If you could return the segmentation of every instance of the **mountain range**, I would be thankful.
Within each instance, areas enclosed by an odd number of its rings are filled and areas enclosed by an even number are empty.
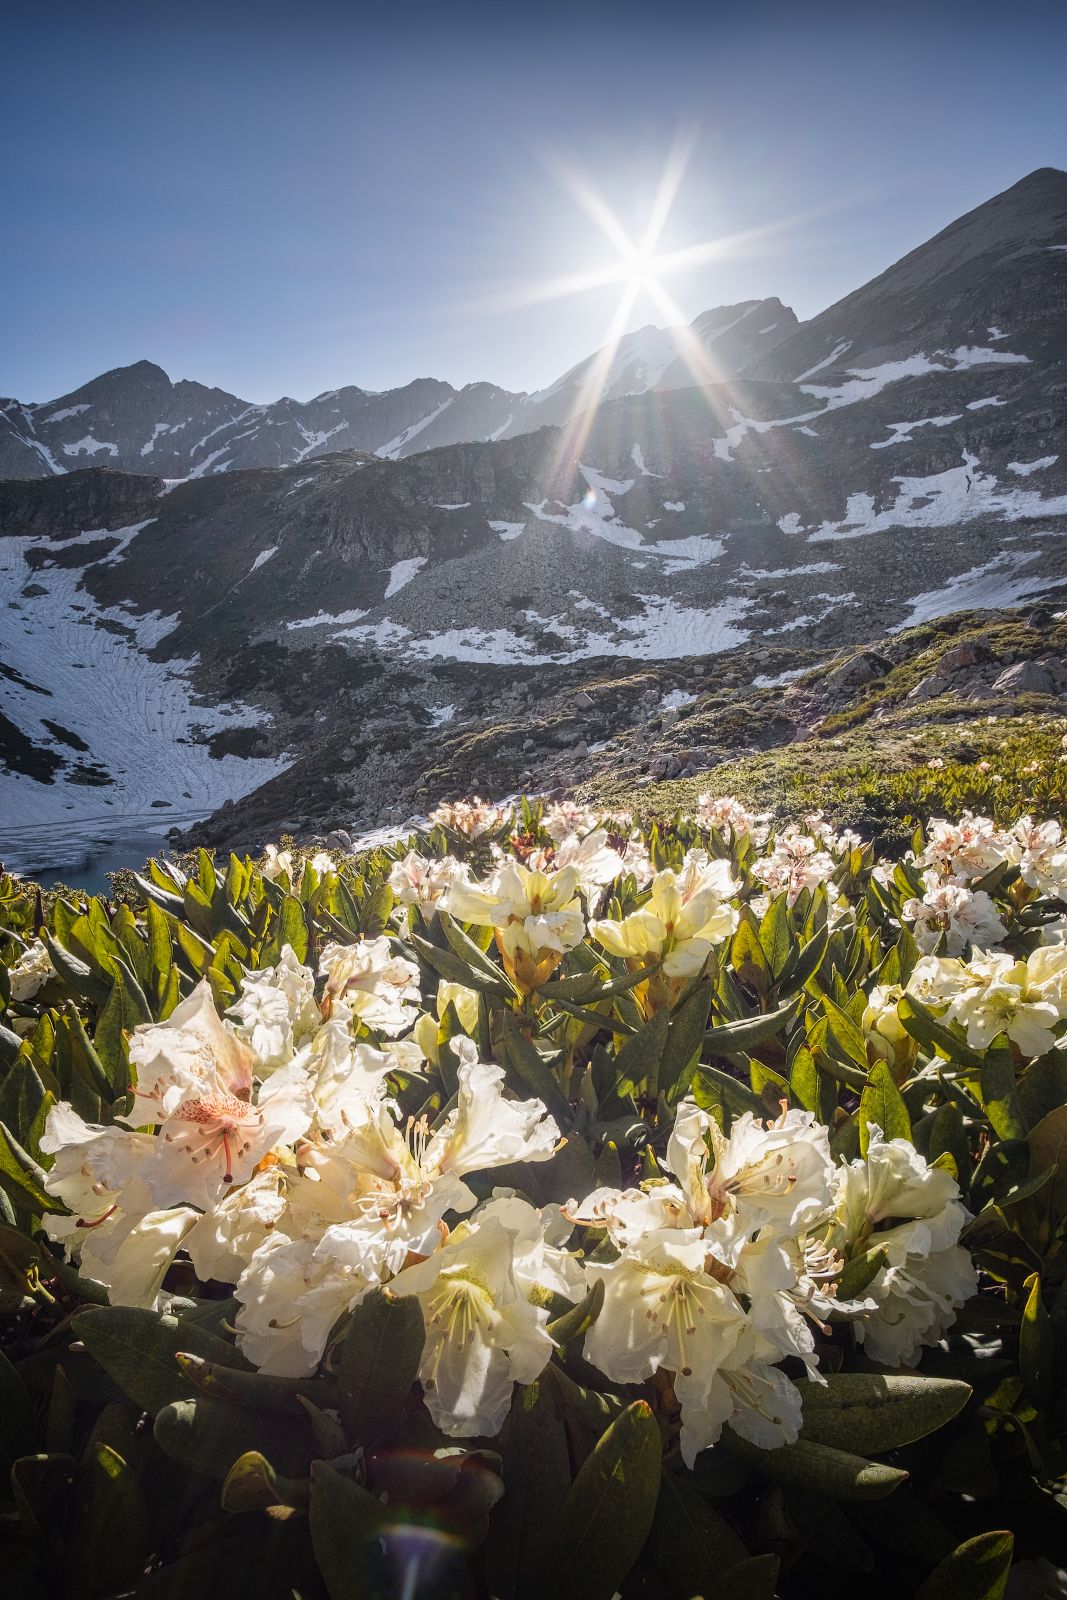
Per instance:
[[[186,380],[174,382],[150,360],[109,371],[72,392],[42,404],[0,399],[0,477],[43,478],[97,465],[185,481],[240,468],[288,466],[352,448],[392,460],[453,443],[499,440],[567,422],[581,406],[584,383],[599,353],[574,366],[550,386],[536,393],[511,393],[487,382],[472,383],[459,390],[438,379],[418,379],[402,387],[375,393],[353,386],[330,390],[304,403],[287,397],[266,405],[252,404],[222,390]],[[714,309],[696,318],[687,333],[709,364],[726,379],[761,357],[798,326],[795,314],[775,298]],[[612,353],[598,388],[602,400],[691,384],[694,380],[679,354],[674,332],[649,326],[626,336]]]
[[[1043,168],[967,215],[815,319],[802,324],[777,300],[752,301],[699,316],[686,335],[648,328],[624,339],[605,368],[600,404],[587,412],[589,362],[534,396],[425,380],[380,396],[354,389],[264,408],[167,376],[147,362],[112,372],[44,407],[4,402],[0,504],[0,794],[10,831],[100,824],[108,816],[196,817],[223,806],[208,831],[220,840],[336,822],[367,824],[421,803],[451,777],[456,789],[617,769],[640,758],[621,730],[645,713],[681,715],[721,684],[772,684],[839,650],[953,612],[1067,601],[1067,173]]]

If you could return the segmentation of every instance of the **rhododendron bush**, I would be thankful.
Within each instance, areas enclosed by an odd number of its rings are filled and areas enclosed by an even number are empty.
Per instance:
[[[20,1594],[574,1597],[803,1594],[855,1572],[886,1594],[999,1596],[1013,1558],[1031,1562],[1067,1548],[1067,1287],[1067,846],[1055,821],[931,820],[899,861],[810,815],[780,828],[731,799],[702,797],[696,814],[643,825],[574,805],[443,805],[412,838],[350,858],[271,847],[263,861],[150,863],[131,902],[60,895],[47,910],[33,887],[0,878],[0,1256],[6,1563]]]

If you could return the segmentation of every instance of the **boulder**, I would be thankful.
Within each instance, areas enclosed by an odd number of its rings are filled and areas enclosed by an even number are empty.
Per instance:
[[[950,648],[941,656],[935,669],[938,676],[945,677],[961,669],[973,667],[991,659],[992,651],[987,640],[980,636],[963,640]]]
[[[1007,694],[1038,693],[1048,694],[1054,692],[1052,676],[1046,666],[1036,661],[1022,661],[1008,668],[995,679],[992,686],[994,693]]]
[[[830,671],[822,681],[823,687],[831,693],[835,693],[860,687],[884,677],[889,668],[889,662],[874,653],[865,651],[853,656]]]

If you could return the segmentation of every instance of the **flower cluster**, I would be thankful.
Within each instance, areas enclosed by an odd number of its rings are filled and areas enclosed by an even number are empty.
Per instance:
[[[763,1448],[795,1441],[803,1419],[798,1375],[822,1382],[821,1354],[845,1335],[879,1363],[906,1367],[943,1336],[977,1284],[961,1234],[968,1219],[960,1170],[917,1149],[897,1087],[911,1081],[910,1106],[937,1106],[945,1059],[923,1063],[919,1015],[974,1052],[1004,1041],[1024,1064],[1061,1046],[1067,1021],[1067,856],[1058,825],[1025,818],[1008,832],[969,814],[956,826],[937,819],[909,862],[876,864],[855,834],[835,832],[818,813],[773,834],[733,799],[701,799],[697,818],[677,820],[671,839],[570,802],[519,818],[482,802],[440,809],[433,821],[472,847],[461,861],[422,835],[387,855],[380,869],[379,920],[344,939],[318,938],[310,961],[277,944],[270,964],[240,970],[223,1007],[207,977],[127,1040],[129,1093],[93,1124],[66,1097],[51,1106],[39,1145],[55,1207],[45,1230],[116,1305],[161,1306],[179,1254],[201,1281],[233,1285],[237,1344],[262,1373],[301,1379],[321,1369],[348,1316],[374,1288],[419,1301],[426,1333],[419,1375],[428,1411],[443,1433],[460,1437],[495,1435],[507,1415],[514,1385],[533,1382],[553,1356],[560,1307],[591,1306],[582,1353],[610,1385],[655,1384],[689,1465],[729,1427]],[[737,1085],[724,1099],[701,1068],[701,1032],[711,1009],[715,1031],[784,1029],[773,1069],[751,1061],[752,1091]],[[859,1052],[834,1069],[849,1084],[880,1071],[898,1123],[885,1129],[875,1115],[804,1097],[798,1051],[817,1075],[832,1040],[859,1038]],[[271,851],[261,874],[276,895],[330,896],[342,870],[330,857]],[[39,941],[9,966],[7,987],[20,1016],[59,974]],[[796,981],[808,986],[807,1012],[767,998],[811,940],[818,957]],[[883,930],[848,1018],[838,1001],[872,917]],[[576,1147],[611,1152],[626,1129],[616,1184],[597,1166],[567,1167]],[[586,1173],[547,1200],[536,1171]],[[764,1007],[746,1019],[746,983]]]

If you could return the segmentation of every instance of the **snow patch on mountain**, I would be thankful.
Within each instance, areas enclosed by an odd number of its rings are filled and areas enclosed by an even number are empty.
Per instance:
[[[17,675],[4,683],[4,714],[40,749],[62,759],[51,783],[12,771],[0,771],[0,849],[13,841],[4,831],[97,817],[115,819],[156,809],[202,814],[252,789],[286,768],[288,758],[213,757],[203,740],[220,731],[266,722],[265,714],[236,702],[218,708],[198,703],[188,679],[194,660],[154,661],[145,652],[172,628],[176,618],[135,614],[124,607],[100,608],[82,585],[84,567],[40,564],[54,548],[33,537],[0,539],[0,584],[10,600],[0,611],[0,662]],[[117,532],[126,544],[145,524]],[[71,737],[63,740],[45,726],[45,718]]]
[[[426,563],[427,558],[423,556],[401,559],[391,567],[388,581],[384,595],[384,599],[389,599],[411,582],[418,572]]]
[[[986,563],[973,568],[938,588],[918,595],[905,602],[910,608],[909,615],[889,631],[894,632],[962,610],[999,609],[1015,605],[1032,594],[1067,583],[1067,578],[1053,579],[1039,576],[1009,577],[1010,573],[1018,571],[1036,559],[1038,551],[1002,552]]]
[[[890,481],[900,486],[894,502],[877,510],[873,494],[862,492],[849,496],[844,517],[837,521],[825,521],[812,530],[803,526],[798,513],[791,513],[779,519],[779,528],[786,534],[804,533],[810,543],[856,538],[897,527],[932,528],[968,522],[982,516],[995,516],[1007,521],[1067,515],[1067,495],[1044,498],[1036,491],[1001,486],[993,475],[980,471],[977,457],[965,450],[961,465],[936,474],[921,477],[897,476]]]

